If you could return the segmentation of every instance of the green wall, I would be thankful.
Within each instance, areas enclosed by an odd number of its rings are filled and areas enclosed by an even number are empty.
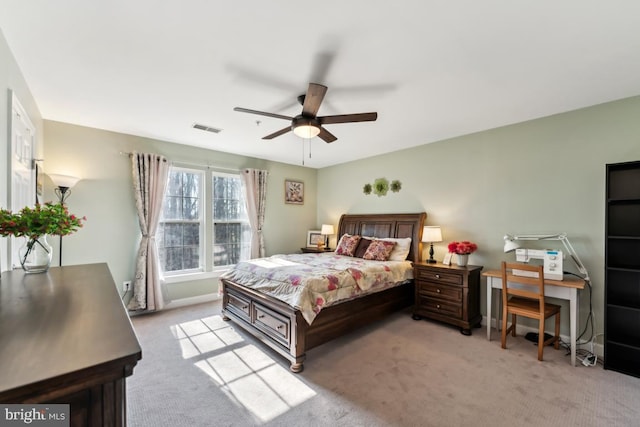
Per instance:
[[[140,235],[132,188],[131,161],[125,153],[135,151],[161,153],[171,161],[236,169],[253,168],[269,170],[267,204],[265,216],[264,235],[268,254],[294,252],[305,243],[307,230],[317,228],[316,220],[316,170],[182,145],[52,121],[45,121],[45,172],[67,174],[83,178],[73,189],[67,203],[71,212],[88,218],[84,228],[63,240],[63,265],[103,262],[108,263],[120,291],[122,281],[133,279],[134,263]],[[168,297],[173,300],[217,292],[217,280],[209,278],[167,284]],[[284,204],[284,178],[302,180],[305,184],[305,205]],[[47,200],[54,199],[51,182],[46,180]],[[52,243],[57,249],[57,240],[52,239]]]
[[[618,101],[434,143],[323,169],[318,172],[319,223],[337,223],[340,213],[427,212],[427,225],[441,225],[444,241],[434,245],[437,260],[442,260],[448,242],[462,238],[478,243],[479,250],[470,256],[470,263],[498,270],[501,260],[515,260],[514,255],[502,252],[504,234],[566,232],[590,274],[593,286],[593,306],[596,317],[598,333],[603,333],[605,164],[640,159],[640,96]],[[362,186],[378,177],[401,180],[403,186],[400,192],[381,197],[363,194]],[[584,327],[588,312],[589,292],[582,292],[579,330]],[[560,242],[532,242],[528,247],[563,249]],[[566,259],[565,270],[576,271],[571,260]],[[568,333],[568,314],[563,319],[563,333]],[[482,305],[484,314],[485,299],[483,286]]]

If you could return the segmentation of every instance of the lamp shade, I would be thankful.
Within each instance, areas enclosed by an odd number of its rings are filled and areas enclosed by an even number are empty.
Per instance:
[[[442,242],[442,235],[440,226],[424,226],[423,230],[422,239],[423,242]]]
[[[314,137],[318,135],[320,133],[320,129],[318,127],[311,125],[301,125],[294,128],[293,131],[296,135],[300,137],[305,139],[309,139]]]
[[[520,248],[520,246],[511,236],[505,235],[504,238],[505,243],[504,244],[504,248],[503,250],[505,253],[513,251],[519,248]]]
[[[54,174],[48,174],[49,177],[57,187],[71,188],[81,179],[76,177],[66,175]]]
[[[323,224],[321,228],[321,234],[324,235],[333,235],[334,233],[334,229],[333,225],[331,225]]]

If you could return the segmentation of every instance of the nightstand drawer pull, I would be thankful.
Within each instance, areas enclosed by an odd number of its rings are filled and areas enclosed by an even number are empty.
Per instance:
[[[435,291],[438,293],[441,293],[441,290],[439,288]]]
[[[439,303],[438,305],[437,303],[436,308],[440,309],[440,307],[441,307]]]
[[[416,267],[415,278],[419,280],[431,281],[435,281],[448,284],[455,285],[463,285],[463,275],[458,273],[454,271],[448,272],[435,271],[422,267]]]

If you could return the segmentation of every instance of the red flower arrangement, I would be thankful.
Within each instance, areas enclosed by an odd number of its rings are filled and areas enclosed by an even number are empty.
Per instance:
[[[455,241],[448,244],[448,252],[461,255],[470,254],[477,250],[477,245],[469,241],[463,241],[459,242]]]

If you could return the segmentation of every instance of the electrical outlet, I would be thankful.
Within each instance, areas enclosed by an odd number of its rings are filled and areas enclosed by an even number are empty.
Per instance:
[[[131,286],[131,281],[124,281],[122,285],[123,289],[123,293],[124,291],[125,293],[129,291]]]

